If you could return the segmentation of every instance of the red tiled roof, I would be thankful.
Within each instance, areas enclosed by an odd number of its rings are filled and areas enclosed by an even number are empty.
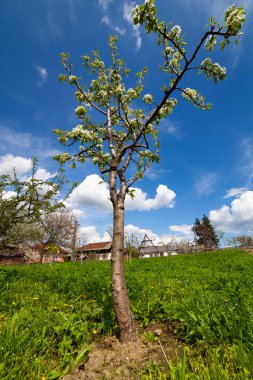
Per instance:
[[[48,245],[44,243],[40,243],[33,245],[31,248],[34,250],[41,251],[45,249],[46,250]],[[58,246],[57,246],[59,250],[59,253],[62,254],[66,254],[66,251],[62,248]]]
[[[106,249],[110,249],[112,245],[112,243],[110,242],[100,242],[96,243],[92,243],[85,245],[84,246],[79,248],[78,251],[94,251]]]

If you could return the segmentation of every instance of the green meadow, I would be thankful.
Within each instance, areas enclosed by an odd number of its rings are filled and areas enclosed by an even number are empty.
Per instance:
[[[253,379],[253,256],[241,250],[222,250],[224,251],[152,259],[134,260],[125,263],[126,276],[132,308],[135,318],[143,328],[157,321],[167,324],[184,347],[181,357],[170,358],[168,367],[151,365],[139,373],[140,379],[170,379],[174,380],[199,379]],[[81,265],[77,263],[53,264],[55,265],[5,266],[0,267],[0,283],[1,287],[0,308],[0,380],[20,379],[58,379],[69,372],[74,366],[87,360],[91,343],[104,336],[117,333],[117,329],[112,304],[110,281],[110,262],[90,262],[86,261]]]

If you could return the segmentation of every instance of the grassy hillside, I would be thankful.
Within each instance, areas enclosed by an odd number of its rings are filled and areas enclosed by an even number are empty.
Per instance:
[[[158,366],[151,366],[138,375],[144,379],[253,379],[253,257],[242,251],[229,250],[220,252],[152,259],[136,260],[126,264],[126,274],[132,308],[135,316],[143,327],[155,321],[160,321],[167,324],[185,346],[183,356],[170,362],[169,368],[162,369]],[[116,328],[110,289],[110,262],[85,262],[82,266],[78,263],[56,264],[52,266],[43,265],[4,267],[0,267],[0,284],[1,288],[0,309],[0,379],[57,379],[70,370],[73,365],[86,359],[89,352],[89,344],[102,335],[116,333]]]

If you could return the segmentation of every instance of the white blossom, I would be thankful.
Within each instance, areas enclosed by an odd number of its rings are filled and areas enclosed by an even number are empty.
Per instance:
[[[176,25],[172,27],[171,31],[172,35],[178,38],[180,36],[181,32],[182,31],[180,26],[178,25]]]
[[[169,46],[165,48],[165,53],[168,55],[172,55],[174,52],[173,48]]]
[[[99,95],[103,98],[107,96],[107,92],[103,90],[102,89],[99,93]]]
[[[69,82],[70,84],[74,83],[77,79],[77,77],[72,75],[70,75],[69,78]]]
[[[75,110],[76,115],[80,116],[86,114],[87,112],[87,110],[82,106],[78,106]]]
[[[120,84],[121,85],[119,85],[115,88],[115,92],[117,92],[119,94],[123,94],[124,92],[124,86]]]
[[[206,40],[205,45],[205,49],[209,51],[212,51],[213,50],[215,46],[217,41],[215,36],[211,36],[213,35],[209,36]]]
[[[83,125],[78,125],[72,129],[72,132],[77,132],[78,133],[83,132]]]
[[[135,90],[133,88],[129,88],[127,92],[127,93],[130,97],[134,97],[133,98],[137,96],[137,94]]]
[[[143,101],[148,104],[152,104],[153,98],[151,94],[145,94],[143,98]]]
[[[245,22],[245,11],[241,8],[236,7],[235,5],[231,5],[228,9],[225,14],[225,24],[228,31],[232,34],[232,33],[236,35],[239,31],[241,28],[243,22]]]
[[[226,76],[226,68],[221,66],[219,63],[213,63],[211,59],[209,58],[205,58],[201,63],[200,68],[204,70],[205,75],[207,79],[213,78],[215,81],[216,82],[225,78]]]
[[[61,163],[63,163],[67,162],[70,158],[70,157],[69,153],[64,152],[66,153],[60,154],[55,156],[57,160]]]
[[[92,135],[90,131],[86,130],[85,129],[82,133],[82,136],[87,139],[91,139],[92,137]]]
[[[187,88],[186,88],[182,94],[183,97],[189,99],[189,98],[196,99],[198,95],[198,93],[195,89]]]

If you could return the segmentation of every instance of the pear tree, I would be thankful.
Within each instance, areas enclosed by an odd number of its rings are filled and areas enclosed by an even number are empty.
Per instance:
[[[38,223],[48,214],[50,214],[64,207],[63,202],[58,200],[59,192],[65,180],[62,169],[59,170],[52,180],[44,180],[37,178],[36,173],[37,163],[37,159],[33,158],[30,178],[19,179],[14,168],[12,175],[0,175],[0,249],[11,243],[23,242],[25,239],[32,240],[38,237],[41,233]]]
[[[159,145],[158,134],[160,121],[169,117],[181,98],[190,102],[201,110],[211,109],[211,104],[206,102],[204,97],[197,89],[182,86],[182,78],[184,82],[196,73],[203,75],[206,79],[218,82],[226,78],[226,69],[209,57],[210,53],[219,46],[222,51],[234,38],[237,45],[242,25],[245,20],[245,13],[243,9],[232,5],[225,13],[223,26],[210,17],[208,26],[193,50],[188,52],[186,42],[180,26],[158,20],[154,0],[146,0],[144,4],[136,6],[132,11],[134,24],[144,26],[147,33],[155,33],[162,55],[160,68],[167,76],[158,98],[144,91],[144,79],[148,70],[145,66],[136,74],[137,78],[131,88],[126,85],[130,72],[123,59],[118,56],[117,37],[109,37],[109,45],[111,64],[107,68],[98,51],[93,51],[91,55],[82,56],[85,76],[83,80],[74,72],[68,53],[61,53],[61,63],[66,71],[58,79],[69,83],[74,89],[77,105],[75,112],[80,122],[70,130],[55,130],[59,141],[67,151],[54,157],[62,164],[69,162],[72,167],[89,160],[97,167],[101,174],[102,179],[108,183],[113,210],[112,269],[111,274],[113,298],[121,342],[134,341],[136,337],[133,318],[128,297],[124,272],[124,220],[126,195],[134,196],[132,185],[143,178],[145,171],[155,162],[159,162]],[[206,49],[208,56],[200,61],[199,56],[202,50]]]

